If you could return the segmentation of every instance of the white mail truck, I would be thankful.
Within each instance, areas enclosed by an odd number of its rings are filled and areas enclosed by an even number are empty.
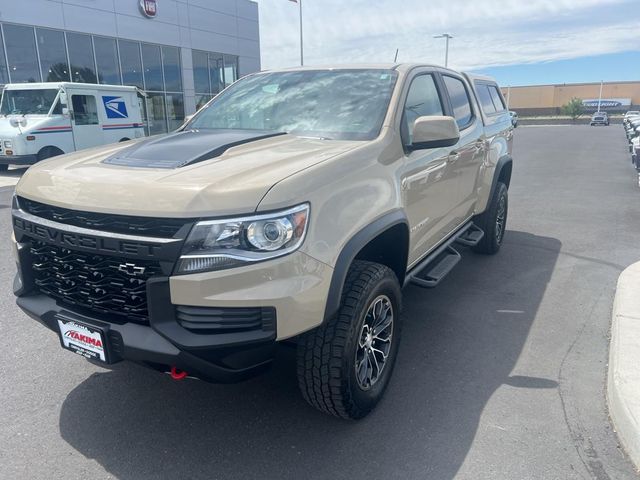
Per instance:
[[[47,158],[91,147],[145,136],[144,119],[144,95],[137,87],[63,82],[49,83],[8,84],[4,87],[0,104],[0,171],[8,169],[8,165],[30,165]]]

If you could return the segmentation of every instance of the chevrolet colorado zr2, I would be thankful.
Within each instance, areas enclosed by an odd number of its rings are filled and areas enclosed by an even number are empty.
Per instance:
[[[218,95],[174,133],[76,152],[44,161],[28,169],[17,186],[12,208],[15,253],[18,267],[14,285],[18,305],[31,317],[58,334],[61,346],[102,365],[129,360],[178,377],[189,376],[215,382],[235,382],[265,370],[279,341],[296,343],[298,382],[304,398],[316,408],[342,418],[361,418],[371,411],[383,395],[391,377],[400,342],[402,287],[410,284],[427,288],[436,286],[460,259],[460,246],[485,255],[499,251],[505,234],[511,173],[512,125],[501,91],[493,80],[429,65],[395,64],[322,68],[302,68],[249,74]]]

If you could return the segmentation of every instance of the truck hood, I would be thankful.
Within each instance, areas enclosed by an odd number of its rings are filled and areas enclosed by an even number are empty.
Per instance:
[[[337,141],[306,138],[285,134],[270,134],[242,131],[215,131],[186,131],[81,151],[44,161],[29,168],[16,187],[16,194],[29,199],[70,209],[119,214],[170,217],[201,217],[250,213],[254,211],[262,198],[274,184],[298,172],[362,145],[359,141]]]

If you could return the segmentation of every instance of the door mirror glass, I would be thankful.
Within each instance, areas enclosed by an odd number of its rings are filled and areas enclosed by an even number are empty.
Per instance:
[[[62,110],[62,114],[66,116],[70,115],[70,112],[68,108],[67,107],[63,107]]]
[[[415,120],[412,137],[412,142],[409,146],[410,150],[426,149],[453,146],[459,141],[460,135],[457,123],[453,117],[445,116],[422,116]]]
[[[66,106],[68,102],[67,101],[67,95],[65,92],[61,92],[59,98],[60,103],[64,106]]]

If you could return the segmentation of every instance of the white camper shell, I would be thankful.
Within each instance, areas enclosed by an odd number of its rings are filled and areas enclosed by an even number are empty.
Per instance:
[[[128,140],[145,136],[143,117],[144,95],[137,87],[63,82],[9,84],[4,87],[0,104],[0,170],[6,170],[9,164],[28,165],[50,157],[100,145]]]

